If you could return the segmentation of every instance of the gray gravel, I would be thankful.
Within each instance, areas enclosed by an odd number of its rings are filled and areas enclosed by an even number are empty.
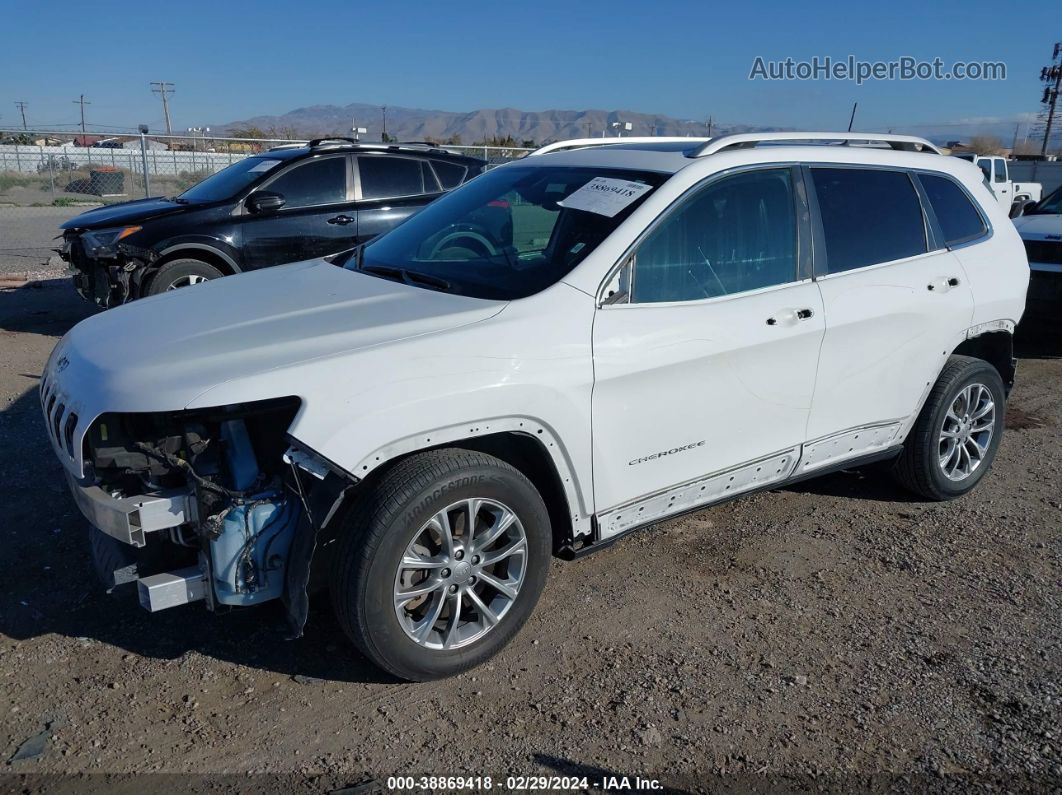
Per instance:
[[[64,285],[0,293],[0,450],[5,451],[3,545],[0,567],[0,747],[11,773],[166,771],[191,775],[166,781],[176,787],[203,783],[191,773],[241,774],[213,780],[220,788],[307,787],[313,792],[385,780],[395,774],[509,775],[554,773],[656,777],[675,791],[1056,789],[1062,785],[1062,448],[1062,344],[1039,341],[1025,348],[997,466],[974,494],[946,505],[915,502],[878,471],[844,473],[735,502],[657,526],[574,564],[555,561],[542,603],[515,642],[490,664],[449,681],[414,686],[386,680],[347,645],[323,600],[318,600],[304,640],[283,642],[280,612],[272,606],[214,616],[196,605],[150,616],[128,598],[101,595],[89,574],[83,521],[67,495],[42,430],[34,385],[55,338],[87,311]]]

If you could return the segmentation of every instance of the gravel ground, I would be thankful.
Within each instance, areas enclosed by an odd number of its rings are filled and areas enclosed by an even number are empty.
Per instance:
[[[45,774],[160,772],[188,774],[164,779],[168,788],[327,790],[371,791],[392,775],[490,775],[499,789],[509,774],[629,775],[655,778],[672,791],[1056,789],[1062,785],[1062,447],[1062,344],[1031,337],[1024,350],[996,469],[972,495],[947,505],[915,502],[879,471],[847,472],[734,502],[656,526],[574,564],[555,561],[543,599],[522,634],[492,663],[452,680],[415,686],[389,681],[350,649],[323,599],[314,607],[305,639],[285,643],[279,609],[267,607],[215,616],[194,605],[151,616],[135,600],[101,594],[89,573],[84,526],[45,440],[34,387],[54,340],[88,311],[64,282],[0,293],[0,449],[5,452],[0,587],[0,749],[7,761],[5,785],[56,790],[103,779],[49,777]]]

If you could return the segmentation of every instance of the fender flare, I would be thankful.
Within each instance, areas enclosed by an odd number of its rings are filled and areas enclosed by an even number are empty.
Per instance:
[[[232,256],[216,246],[208,244],[196,242],[177,242],[169,245],[158,253],[157,258],[162,259],[169,256],[174,253],[185,251],[205,251],[223,260],[232,269],[234,273],[239,273],[243,270]]]
[[[374,470],[394,459],[417,452],[485,436],[503,433],[523,434],[539,441],[552,462],[564,494],[572,523],[573,535],[592,533],[591,520],[593,505],[583,494],[589,494],[592,501],[592,492],[580,486],[589,486],[592,490],[592,484],[581,483],[566,447],[547,423],[527,416],[502,416],[449,425],[402,437],[377,448],[360,458],[347,473],[362,480]]]

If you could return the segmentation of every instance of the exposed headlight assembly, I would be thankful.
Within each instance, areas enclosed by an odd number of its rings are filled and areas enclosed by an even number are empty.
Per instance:
[[[84,233],[84,237],[90,248],[110,247],[140,230],[142,226],[126,226],[122,227],[99,230],[91,230]]]

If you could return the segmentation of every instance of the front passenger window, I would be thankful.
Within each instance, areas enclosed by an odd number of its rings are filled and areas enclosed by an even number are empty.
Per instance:
[[[796,279],[796,226],[790,169],[782,168],[758,170],[724,178],[707,186],[664,220],[636,250],[631,300],[635,303],[686,301],[718,297],[791,282]]]
[[[337,203],[346,201],[346,156],[313,159],[286,172],[267,185],[264,189],[284,196],[286,209]]]

